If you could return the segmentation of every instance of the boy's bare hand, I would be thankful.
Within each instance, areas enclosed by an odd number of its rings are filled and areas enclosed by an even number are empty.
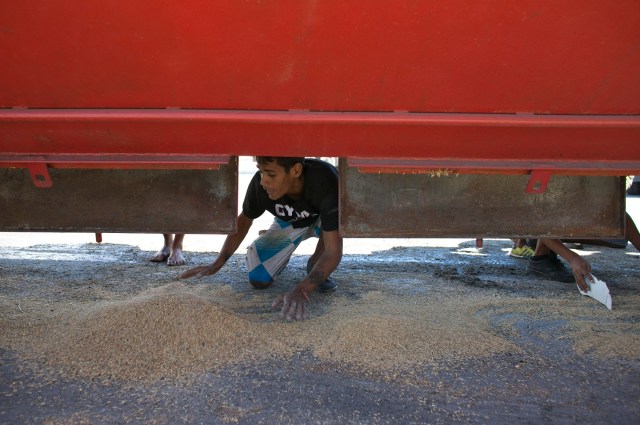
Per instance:
[[[182,273],[178,277],[178,279],[187,279],[195,276],[199,278],[205,276],[212,275],[219,271],[220,266],[210,265],[204,266],[198,266],[190,269]]]
[[[281,304],[280,317],[285,318],[289,321],[296,320],[303,320],[307,318],[306,311],[306,305],[309,301],[307,294],[301,288],[297,287],[285,294],[279,295],[273,303],[271,308],[278,308]]]

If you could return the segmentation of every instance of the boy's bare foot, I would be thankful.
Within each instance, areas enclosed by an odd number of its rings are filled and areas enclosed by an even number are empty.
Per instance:
[[[164,247],[163,249],[157,252],[154,256],[149,259],[149,261],[154,262],[163,262],[167,261],[170,256],[170,251],[168,247]]]
[[[184,258],[182,254],[182,250],[178,249],[175,249],[170,255],[167,260],[167,266],[179,266],[184,265],[186,264],[186,260]]]

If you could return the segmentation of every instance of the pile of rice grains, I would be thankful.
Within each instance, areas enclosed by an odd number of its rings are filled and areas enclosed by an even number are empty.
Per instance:
[[[398,295],[376,290],[363,293],[357,301],[337,294],[312,301],[311,312],[314,316],[302,323],[286,323],[267,307],[273,294],[257,291],[241,294],[224,285],[188,285],[174,283],[124,300],[120,299],[52,305],[44,302],[24,302],[20,305],[4,300],[0,305],[3,335],[0,339],[0,346],[17,350],[26,357],[48,365],[70,376],[131,380],[148,380],[195,375],[227,366],[268,360],[285,362],[298,352],[309,352],[318,361],[338,365],[346,369],[373,371],[384,376],[408,371],[443,360],[477,358],[518,351],[518,347],[503,337],[509,326],[497,333],[489,324],[492,315],[518,312],[538,318],[560,313],[563,320],[580,319],[584,303],[562,300],[541,303],[531,299],[488,298],[431,294]],[[577,349],[595,351],[603,355],[638,356],[624,347],[639,347],[639,336],[631,329],[608,330],[606,340],[601,340],[604,334],[591,332],[599,325],[582,321],[571,336],[578,342]]]

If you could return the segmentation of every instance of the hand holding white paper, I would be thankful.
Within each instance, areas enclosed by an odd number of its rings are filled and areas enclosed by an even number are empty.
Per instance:
[[[608,309],[612,310],[612,299],[606,283],[591,275],[593,279],[593,282],[589,282],[587,278],[585,278],[585,282],[590,286],[590,290],[587,293],[579,289],[580,293],[591,297],[605,305]]]

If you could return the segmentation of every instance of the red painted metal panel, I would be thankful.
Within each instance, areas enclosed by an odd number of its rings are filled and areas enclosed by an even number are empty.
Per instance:
[[[59,108],[157,108],[174,107],[208,109],[358,111],[387,111],[500,113],[513,112],[556,114],[640,114],[640,5],[637,0],[568,0],[564,1],[512,0],[459,1],[423,0],[316,1],[312,0],[206,0],[66,1],[24,0],[2,2],[0,9],[0,50],[2,54],[0,107]]]
[[[421,159],[432,166],[504,171],[536,168],[610,174],[640,172],[640,4],[635,0],[595,0],[537,1],[486,0],[481,2],[385,0],[356,1],[254,0],[208,0],[67,1],[23,0],[0,5],[0,166],[42,162],[55,166],[209,167],[212,157],[254,154],[328,156],[386,159]]]

